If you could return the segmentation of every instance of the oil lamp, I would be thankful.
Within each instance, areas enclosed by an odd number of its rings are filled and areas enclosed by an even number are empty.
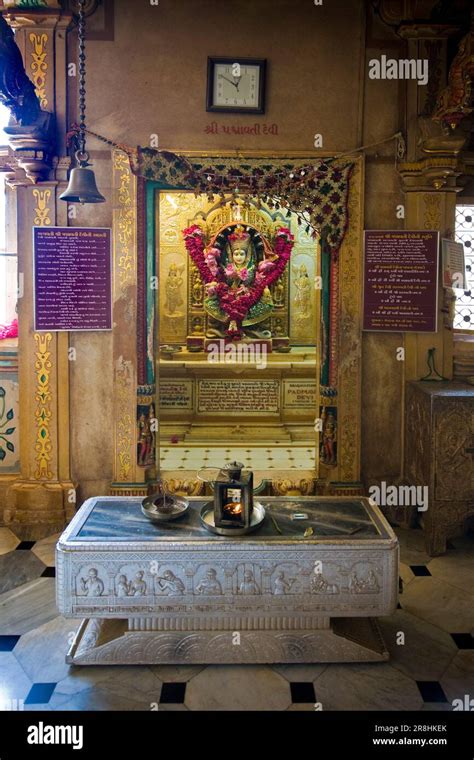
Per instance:
[[[253,472],[241,473],[244,467],[242,463],[234,461],[225,465],[220,471],[214,483],[214,522],[216,527],[234,528],[246,528],[250,527],[253,505]]]

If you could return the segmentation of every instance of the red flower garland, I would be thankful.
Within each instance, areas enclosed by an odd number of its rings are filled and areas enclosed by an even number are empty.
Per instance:
[[[278,258],[274,261],[263,260],[258,267],[253,285],[246,286],[245,292],[234,291],[229,286],[221,269],[216,266],[211,268],[204,254],[206,249],[203,230],[197,225],[193,225],[183,231],[186,248],[194,263],[198,269],[204,284],[217,283],[213,292],[218,298],[220,307],[229,317],[229,321],[233,320],[237,323],[238,331],[232,330],[227,331],[230,337],[235,338],[240,337],[241,324],[251,307],[259,301],[263,294],[264,289],[274,283],[283,273],[290,256],[294,243],[294,237],[287,227],[279,227],[276,233],[276,240],[273,252]],[[268,265],[259,269],[264,262]]]

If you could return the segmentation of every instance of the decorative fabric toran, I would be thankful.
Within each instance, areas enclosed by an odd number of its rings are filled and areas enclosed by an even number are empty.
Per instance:
[[[348,225],[348,205],[349,183],[353,162],[334,159],[302,160],[251,158],[219,158],[217,163],[207,163],[205,158],[188,158],[165,151],[160,151],[149,148],[138,148],[137,153],[131,156],[131,165],[134,173],[167,189],[190,190],[208,195],[236,194],[249,198],[256,197],[263,201],[273,203],[277,200],[276,207],[296,213],[305,227],[317,230],[325,241],[333,257],[337,256]]]

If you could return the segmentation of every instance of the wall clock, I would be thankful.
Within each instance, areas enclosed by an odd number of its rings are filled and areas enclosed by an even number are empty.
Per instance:
[[[219,57],[208,57],[207,97],[207,111],[235,113],[249,113],[260,114],[264,113],[264,108],[266,60],[262,59]]]

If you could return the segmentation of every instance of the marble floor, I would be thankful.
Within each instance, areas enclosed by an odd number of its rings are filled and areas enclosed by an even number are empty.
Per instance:
[[[268,470],[314,470],[315,448],[306,444],[298,445],[292,442],[290,449],[287,444],[279,446],[271,446],[235,447],[227,449],[217,446],[202,447],[182,443],[170,446],[161,445],[160,452],[160,466],[162,470],[198,470],[202,467],[211,466],[215,468],[216,463],[221,464],[235,460],[242,462],[245,466],[257,471]]]
[[[392,658],[386,663],[273,666],[157,666],[69,667],[63,657],[80,622],[58,616],[55,604],[54,536],[37,542],[21,542],[8,528],[0,528],[0,709],[49,710],[315,710],[406,710],[435,711],[452,710],[454,699],[474,698],[474,535],[452,540],[444,557],[430,558],[424,553],[422,531],[397,529],[401,547],[401,575],[403,590],[396,614],[379,621]]]

